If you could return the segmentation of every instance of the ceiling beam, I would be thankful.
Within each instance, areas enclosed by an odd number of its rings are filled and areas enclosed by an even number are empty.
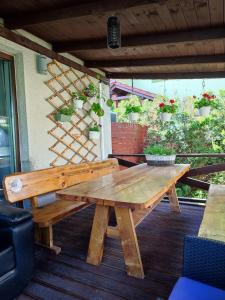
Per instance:
[[[61,63],[80,71],[93,77],[99,79],[100,76],[101,80],[107,82],[107,79],[99,75],[98,73],[91,70],[86,67],[79,64],[70,59],[67,58],[47,48],[42,46],[39,44],[27,38],[8,29],[4,27],[0,26],[0,36],[17,44],[18,44],[35,52],[43,55],[52,59],[54,59]]]
[[[137,79],[154,79],[152,80],[161,79],[161,80],[168,79],[192,79],[213,78],[225,78],[225,71],[218,71],[214,72],[188,72],[158,73],[130,73],[126,72],[120,73],[109,73],[107,74],[107,78],[118,79],[132,79],[130,78]]]
[[[86,16],[103,14],[109,12],[114,12],[120,10],[154,3],[158,3],[163,0],[106,0],[93,0],[85,3],[76,4],[66,7],[46,9],[43,11],[31,13],[16,15],[6,18],[5,23],[7,28],[14,29],[22,28],[26,26],[32,25],[66,19],[73,18],[84,17]]]
[[[218,27],[214,28],[208,28],[185,31],[160,33],[136,35],[122,36],[122,48],[128,47],[145,46],[151,46],[165,44],[188,43],[199,41],[222,39],[225,39],[225,27]],[[53,47],[56,52],[68,52],[84,50],[104,49],[108,47],[107,46],[106,38],[101,39],[93,39],[77,40],[73,40],[58,42],[53,43]]]
[[[225,63],[225,55],[198,55],[194,56],[184,56],[153,58],[138,59],[134,57],[133,59],[128,59],[122,60],[124,59],[114,60],[99,60],[95,61],[89,60],[90,61],[85,61],[85,66],[91,68],[114,68],[129,67],[152,66],[162,66],[173,65],[188,64],[211,63]]]

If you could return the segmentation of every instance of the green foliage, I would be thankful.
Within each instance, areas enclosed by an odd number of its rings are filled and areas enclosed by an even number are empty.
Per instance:
[[[74,110],[72,106],[65,106],[61,108],[58,112],[61,114],[69,116],[72,116],[74,112]]]
[[[203,107],[210,106],[216,108],[218,107],[218,103],[217,100],[213,94],[209,93],[203,93],[201,98],[196,100],[194,104],[195,108],[199,108],[198,109]]]
[[[175,103],[175,100],[174,99],[170,99],[172,100],[169,100],[169,104],[166,104],[165,101],[160,103],[159,106],[159,112],[162,113],[171,113],[173,114],[177,112],[178,107]]]
[[[72,97],[78,99],[78,100],[82,100],[84,102],[88,101],[87,100],[87,96],[84,95],[83,92],[73,92],[72,95]]]
[[[130,104],[129,103],[126,107],[125,114],[128,115],[130,113],[141,113],[141,106],[135,105],[137,106]]]
[[[99,132],[100,130],[100,125],[99,125],[95,123],[94,125],[90,126],[88,130],[91,131]]]
[[[104,111],[99,103],[93,103],[91,107],[91,110],[96,113],[97,116],[100,117],[104,116]]]
[[[108,99],[106,102],[107,106],[111,108],[113,107],[114,103],[115,102],[111,99]]]
[[[83,90],[83,94],[88,97],[93,97],[97,94],[99,94],[99,90],[92,82],[90,83],[89,83],[88,87]]]
[[[158,144],[155,144],[151,145],[145,148],[144,151],[145,154],[158,155],[171,155],[177,153],[174,150]]]

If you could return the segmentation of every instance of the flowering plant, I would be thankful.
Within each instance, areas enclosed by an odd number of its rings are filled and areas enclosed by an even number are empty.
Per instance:
[[[135,105],[137,106],[130,104],[126,106],[126,109],[125,114],[128,115],[130,113],[141,113],[141,106]]]
[[[203,107],[210,106],[215,107],[216,109],[217,105],[217,101],[215,95],[208,93],[204,92],[206,93],[203,93],[201,98],[196,100],[194,104],[195,108],[199,108],[198,109]],[[196,99],[196,96],[193,96],[194,99]]]
[[[168,104],[164,103],[166,102],[161,102],[159,105],[159,112],[162,113],[176,113],[177,109],[177,104],[176,106],[175,101],[174,99],[170,99]]]

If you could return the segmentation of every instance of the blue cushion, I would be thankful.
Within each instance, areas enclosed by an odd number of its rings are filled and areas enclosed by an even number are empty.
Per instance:
[[[225,300],[225,291],[222,290],[202,283],[185,277],[181,277],[177,282],[168,300]]]

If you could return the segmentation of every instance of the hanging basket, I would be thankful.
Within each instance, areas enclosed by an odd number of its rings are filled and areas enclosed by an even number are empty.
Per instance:
[[[74,99],[74,103],[73,101],[74,105],[74,109],[82,109],[84,104],[84,101],[79,99]]]
[[[199,109],[199,115],[201,116],[205,116],[205,117],[210,115],[211,110],[211,106],[204,106],[200,108]]]
[[[100,138],[100,131],[89,131],[89,139],[92,140],[99,140]]]
[[[137,122],[139,117],[139,114],[137,113],[131,112],[133,113],[129,113],[128,116],[130,122],[133,123]]]
[[[72,117],[71,115],[65,115],[60,113],[56,113],[54,119],[55,117],[55,120],[62,123],[66,122],[70,122]]]
[[[166,122],[170,121],[172,117],[172,113],[163,112],[165,113],[160,113],[160,120],[164,122]]]

